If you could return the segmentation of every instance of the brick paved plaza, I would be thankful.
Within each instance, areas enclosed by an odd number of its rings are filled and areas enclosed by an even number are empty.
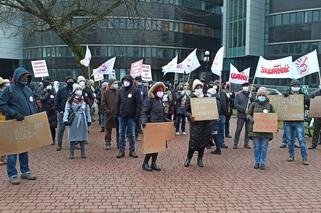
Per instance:
[[[90,140],[87,146],[87,159],[80,159],[78,151],[75,160],[68,160],[68,151],[65,144],[63,152],[56,152],[53,145],[30,153],[30,164],[33,172],[39,179],[33,182],[22,181],[21,185],[17,186],[10,185],[6,176],[5,167],[0,167],[0,212],[321,212],[321,148],[309,152],[310,165],[306,167],[302,164],[298,149],[296,149],[296,162],[287,162],[287,149],[279,149],[281,132],[277,136],[270,145],[267,169],[263,171],[253,169],[253,150],[246,150],[242,148],[235,150],[231,149],[232,140],[228,139],[226,144],[230,146],[229,150],[224,148],[222,156],[213,156],[208,149],[204,157],[205,168],[199,168],[196,164],[196,154],[190,168],[183,167],[187,149],[188,137],[180,136],[174,141],[170,141],[168,151],[160,154],[158,162],[162,169],[160,173],[156,172],[148,173],[141,169],[143,158],[140,141],[138,145],[139,159],[129,158],[127,152],[125,158],[116,160],[117,148],[107,151],[103,147],[103,133],[99,132],[97,123],[95,123],[90,134]],[[232,126],[232,133],[234,133],[234,125]],[[231,121],[235,125],[235,120]]]

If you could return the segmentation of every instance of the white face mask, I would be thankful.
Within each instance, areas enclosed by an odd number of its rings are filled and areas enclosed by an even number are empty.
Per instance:
[[[216,91],[217,87],[216,85],[212,87],[214,88],[212,89],[215,89]]]
[[[164,96],[164,92],[162,91],[160,91],[156,93],[157,97],[162,98]]]
[[[243,87],[243,90],[244,92],[248,92],[249,91],[249,87]]]
[[[77,97],[81,97],[82,95],[82,91],[81,90],[77,90],[76,89],[75,94]]]
[[[48,85],[46,88],[47,90],[51,90],[52,89],[52,85]]]
[[[118,89],[118,84],[112,84],[112,89],[116,89],[114,90]]]
[[[83,88],[85,87],[85,81],[81,81],[80,83],[79,81],[79,85]]]
[[[300,87],[291,87],[291,89],[293,92],[297,92],[300,91]]]
[[[194,94],[198,97],[203,95],[203,89],[201,88],[199,89],[195,89],[195,93]]]
[[[130,82],[129,81],[125,81],[124,80],[123,85],[126,87],[130,86]]]
[[[10,86],[10,83],[6,83],[5,86]]]

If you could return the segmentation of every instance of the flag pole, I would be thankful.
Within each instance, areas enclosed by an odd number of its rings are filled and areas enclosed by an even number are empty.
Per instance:
[[[89,81],[91,79],[90,74],[91,73],[90,70],[90,66],[87,67],[88,77]]]
[[[250,102],[250,100],[252,96],[253,92],[252,93],[253,89],[252,91],[253,83],[254,85],[256,78],[256,74],[253,79],[253,81],[251,85],[251,88],[248,101],[246,109],[246,113],[247,112]]]
[[[320,71],[318,72],[319,78],[319,84],[321,87],[321,76]]]

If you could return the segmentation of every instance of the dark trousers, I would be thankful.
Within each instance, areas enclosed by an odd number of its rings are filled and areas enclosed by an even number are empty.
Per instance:
[[[186,116],[183,114],[177,114],[175,128],[176,126],[176,132],[179,132],[179,128],[181,124],[181,128],[182,132],[185,132],[185,130]]]
[[[54,127],[50,127],[51,134],[53,143],[55,142],[56,134],[56,128]]]
[[[249,121],[245,118],[237,118],[237,126],[234,139],[234,145],[236,145],[237,146],[239,142],[241,132],[243,128],[243,127],[245,123],[245,132],[244,145],[248,145],[249,139],[248,132],[249,134]]]
[[[155,165],[156,163],[157,158],[158,154],[159,153],[149,153],[151,154],[146,154],[144,159],[144,163],[147,164],[148,164],[148,163],[151,157],[152,159],[152,165]]]
[[[229,116],[226,116],[225,125],[225,136],[229,136],[230,134],[229,130],[230,126],[230,123],[231,115],[227,115]]]
[[[108,123],[109,122],[113,122],[108,120],[108,122],[106,124],[106,129],[105,142],[107,145],[111,145],[112,140],[111,135],[112,137],[112,129],[114,128],[110,127],[113,125]],[[119,145],[119,125],[118,120],[119,119],[115,118],[116,130],[116,138],[117,148]]]
[[[206,147],[202,148],[201,148],[197,150],[190,148],[188,150],[187,158],[190,159],[192,159],[193,155],[195,151],[198,151],[198,159],[202,159],[204,154],[205,148]]]
[[[321,122],[321,118],[314,118],[313,129],[314,129],[312,141],[312,146],[315,146],[315,148],[318,144],[320,138]]]

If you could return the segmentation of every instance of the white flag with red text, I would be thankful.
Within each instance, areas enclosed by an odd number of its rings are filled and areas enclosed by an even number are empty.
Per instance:
[[[248,82],[249,82],[250,70],[250,68],[245,69],[244,71],[240,72],[231,64],[230,65],[230,69],[229,82],[231,83],[238,84],[242,84]]]
[[[255,77],[260,78],[278,78],[276,79],[283,78],[292,78],[292,56],[274,60],[269,60],[265,59],[261,56],[260,56],[255,75]]]
[[[96,75],[98,76],[103,75],[107,75],[112,73],[114,66],[116,58],[117,57],[114,57],[110,59],[104,63],[96,69],[93,70],[93,74],[91,75]]]
[[[197,57],[196,53],[197,49],[196,49],[188,55],[180,64],[181,65],[183,70],[184,70],[186,74],[188,74],[195,70],[196,69],[201,66]]]
[[[221,47],[217,52],[215,57],[213,61],[213,63],[211,67],[212,73],[217,74],[215,75],[221,76],[223,68],[224,49],[224,47]]]
[[[317,72],[320,72],[320,69],[318,61],[317,51],[315,49],[314,51],[299,58],[295,61],[293,63],[293,79],[298,79],[310,74]]]

